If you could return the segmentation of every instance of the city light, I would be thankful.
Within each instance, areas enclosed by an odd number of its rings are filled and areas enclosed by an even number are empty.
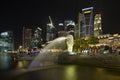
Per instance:
[[[91,10],[89,9],[93,10],[93,7],[90,7],[82,9],[82,11]]]

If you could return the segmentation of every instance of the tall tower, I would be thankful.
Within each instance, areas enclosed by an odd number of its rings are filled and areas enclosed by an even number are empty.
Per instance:
[[[51,17],[49,16],[50,23],[47,24],[47,28],[46,29],[47,33],[46,37],[46,41],[50,41],[54,39],[55,39],[57,34],[55,33],[57,32],[55,26],[53,24]]]
[[[24,37],[23,35],[24,39],[24,48],[30,47],[32,36],[32,29],[26,28],[28,29],[24,29]]]
[[[63,23],[59,23],[58,30],[58,37],[62,36],[66,36],[67,35],[67,31],[66,31]]]
[[[64,21],[65,29],[68,33],[69,34],[73,35],[74,36],[75,24],[76,23],[72,20],[66,20]]]
[[[7,31],[0,33],[0,51],[13,51],[14,49],[14,41],[13,32],[11,31]]]
[[[82,20],[82,14],[80,12],[78,15],[78,26],[76,26],[75,31],[76,29],[75,33],[76,31],[76,37],[81,37],[81,32]],[[78,35],[77,36],[77,34],[78,34]]]
[[[94,20],[94,36],[97,37],[102,34],[102,30],[101,21],[101,14],[96,14]]]
[[[92,36],[94,35],[94,31],[92,30],[94,30],[93,17],[93,7],[90,7],[82,9],[82,19],[83,17],[82,22],[82,37],[85,37],[89,35]]]

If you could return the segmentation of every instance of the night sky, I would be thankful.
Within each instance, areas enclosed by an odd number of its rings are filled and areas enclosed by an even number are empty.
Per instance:
[[[22,27],[24,26],[30,28],[41,27],[43,30],[44,31],[46,25],[49,21],[48,15],[49,17],[50,15],[52,19],[54,24],[56,25],[61,22],[62,22],[67,19],[71,19],[75,21],[77,23],[78,12],[81,12],[82,8],[86,8],[92,6],[94,7],[95,14],[96,13],[100,12],[102,15],[102,21],[103,33],[112,33],[110,34],[116,33],[120,33],[120,19],[120,10],[119,12],[120,8],[118,7],[120,7],[118,3],[119,0],[0,0],[0,32],[8,30],[12,30],[14,33],[16,40],[16,41],[20,40],[22,32]]]

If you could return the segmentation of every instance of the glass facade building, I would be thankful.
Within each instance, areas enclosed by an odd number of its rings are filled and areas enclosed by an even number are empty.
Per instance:
[[[94,24],[92,23],[94,23],[93,18],[93,7],[88,7],[90,8],[86,8],[82,9],[82,37],[86,37],[88,35],[93,36],[94,34],[94,30],[93,32],[94,28]]]
[[[47,24],[46,33],[47,31],[46,36],[46,41],[50,41],[56,38],[57,32],[55,27],[51,27],[51,24]]]
[[[29,28],[23,30],[24,33],[23,36],[23,48],[29,48],[31,43],[32,35],[32,29],[27,29]]]
[[[13,51],[14,49],[14,43],[13,32],[11,31],[8,31],[0,33],[0,52]]]
[[[69,32],[67,33],[70,34],[74,36],[75,34],[74,35],[75,27],[75,22],[72,20],[66,20],[64,21],[65,31]]]

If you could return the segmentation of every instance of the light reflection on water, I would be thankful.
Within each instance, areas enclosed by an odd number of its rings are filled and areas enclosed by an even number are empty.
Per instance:
[[[0,69],[6,69],[10,67],[11,60],[10,62],[11,59],[11,56],[8,54],[0,54]]]
[[[76,75],[77,75],[76,72],[76,66],[69,66],[65,69],[64,73],[65,77],[66,80],[76,80],[75,74]]]
[[[24,68],[28,66],[30,62],[28,61],[26,61],[22,60],[24,61],[20,60],[22,61],[17,61],[16,67],[17,69]]]
[[[13,59],[9,56],[11,55],[3,54],[5,55],[0,55],[0,69],[7,69],[14,70],[12,71],[16,74],[14,71],[15,70],[17,69],[18,70],[17,73],[22,73],[18,75],[20,76],[18,76],[11,79],[14,80],[120,80],[120,70],[116,69],[101,68],[97,67],[84,66],[76,65],[58,65],[58,67],[51,68],[42,70],[29,71],[31,69],[27,69],[27,68],[30,63],[30,61],[13,61]],[[25,71],[28,71],[27,73],[23,72]],[[22,69],[26,68],[25,69],[25,70]],[[6,72],[9,73],[9,72],[10,71]],[[8,78],[7,80],[9,80]]]
[[[111,69],[100,68],[92,67],[85,66],[73,65],[59,65],[61,66],[49,69],[39,70],[35,71],[31,71],[27,73],[25,73],[24,75],[20,75],[17,77],[13,79],[15,80],[120,80],[120,72],[115,71],[111,71]]]
[[[115,69],[109,69],[105,68],[93,67],[86,66],[72,65],[66,65],[64,71],[63,70],[64,76],[64,80],[120,80],[120,71],[119,71]]]
[[[21,60],[21,61],[14,60],[14,56],[10,54],[4,53],[2,54],[0,54],[0,70],[5,70],[18,69],[27,67],[29,65],[30,61]]]

